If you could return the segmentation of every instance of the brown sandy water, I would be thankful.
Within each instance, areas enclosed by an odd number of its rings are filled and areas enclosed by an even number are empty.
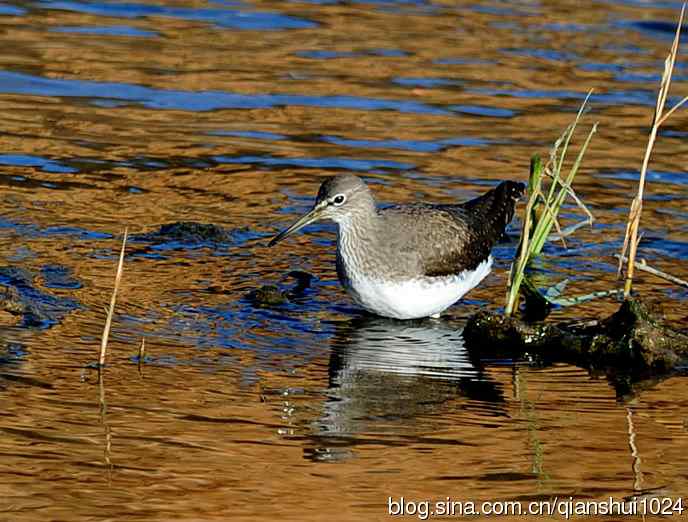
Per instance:
[[[307,208],[322,176],[348,170],[366,177],[383,204],[421,199],[444,203],[473,197],[503,178],[526,180],[530,155],[543,153],[571,119],[589,88],[596,89],[585,124],[600,123],[577,184],[599,222],[569,240],[569,250],[550,244],[541,265],[543,287],[569,277],[570,293],[584,293],[616,285],[612,254],[619,251],[629,197],[635,187],[662,66],[680,6],[678,2],[603,1],[595,2],[200,2],[125,3],[66,1],[4,3],[0,6],[1,208],[0,228],[1,282],[16,287],[40,308],[40,321],[3,326],[0,354],[0,520],[387,520],[387,498],[528,501],[554,498],[617,499],[649,491],[676,498],[688,493],[688,381],[680,375],[621,396],[604,377],[565,364],[547,368],[499,361],[474,361],[464,350],[459,331],[466,317],[483,306],[497,310],[503,303],[504,273],[516,245],[499,244],[495,272],[440,322],[401,324],[361,317],[335,280],[332,225],[315,225],[277,249],[267,250],[265,240]],[[640,251],[651,264],[688,279],[687,112],[678,112],[664,129],[652,158]],[[103,385],[93,370],[111,288],[122,226],[132,232]],[[304,296],[281,308],[258,309],[242,296],[259,284],[291,285],[287,272],[301,269],[318,276]],[[688,292],[641,274],[636,287],[644,297],[663,303],[668,316],[686,328]],[[175,220],[214,223],[230,233],[217,241],[196,242],[149,235]],[[559,316],[596,317],[617,307],[609,300],[555,313]],[[687,95],[688,48],[682,47],[672,93]],[[142,337],[148,354],[139,372],[136,356]]]

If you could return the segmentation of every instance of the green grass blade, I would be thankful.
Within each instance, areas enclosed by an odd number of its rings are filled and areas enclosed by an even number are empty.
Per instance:
[[[569,173],[564,182],[560,181],[561,187],[556,197],[549,207],[548,215],[543,217],[536,228],[532,242],[531,259],[538,256],[541,252],[549,236],[554,223],[554,219],[558,214],[570,187],[577,173],[590,142],[597,129],[597,122],[592,127],[583,145],[580,150],[574,163]]]
[[[532,158],[528,186],[528,198],[517,256],[510,269],[505,316],[511,315],[517,306],[520,288],[524,280],[525,269],[531,261],[540,255],[555,223],[559,212],[567,194],[574,194],[571,185],[578,171],[591,140],[597,129],[597,122],[593,125],[565,179],[562,179],[562,170],[567,152],[577,126],[584,112],[592,91],[590,91],[581,105],[575,119],[555,142],[548,165],[552,166],[550,186],[546,188],[547,196],[543,192],[544,173],[549,172],[537,155]]]

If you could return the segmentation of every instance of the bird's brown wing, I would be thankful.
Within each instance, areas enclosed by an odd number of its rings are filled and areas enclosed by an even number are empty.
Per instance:
[[[504,233],[504,229],[513,217],[515,202],[522,194],[525,187],[520,183],[506,181],[479,197],[459,205],[426,205],[420,204],[384,209],[384,216],[394,230],[402,230],[402,233],[392,234],[386,240],[393,255],[398,255],[398,263],[426,276],[435,277],[457,274],[465,270],[473,270],[488,257],[493,247]]]

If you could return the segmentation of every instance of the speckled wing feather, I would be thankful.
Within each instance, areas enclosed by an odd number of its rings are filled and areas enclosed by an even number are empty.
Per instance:
[[[403,229],[404,233],[386,239],[391,255],[397,255],[399,263],[418,273],[433,277],[457,274],[465,270],[473,270],[489,256],[491,250],[503,234],[506,226],[512,219],[516,200],[522,195],[525,188],[522,183],[506,181],[483,195],[460,205],[430,205],[418,204],[391,208],[383,210],[385,220],[397,223],[396,230]]]

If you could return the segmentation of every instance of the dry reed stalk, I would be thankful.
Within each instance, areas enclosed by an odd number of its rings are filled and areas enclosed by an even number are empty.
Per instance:
[[[116,299],[122,276],[125,250],[128,234],[128,230],[125,226],[121,249],[115,279],[113,291],[101,340],[101,347],[99,361],[99,369],[104,368],[108,339],[111,327],[112,319],[116,302]]]
[[[668,56],[666,60],[659,90],[651,129],[640,173],[638,192],[631,204],[622,251],[619,257],[618,274],[620,275],[625,257],[628,250],[628,259],[624,291],[624,298],[630,297],[636,262],[638,239],[638,232],[642,210],[642,204],[648,164],[660,126],[665,123],[669,116],[688,100],[688,96],[684,98],[666,113],[664,111],[679,45],[686,4],[684,3],[682,7],[674,39]]]

